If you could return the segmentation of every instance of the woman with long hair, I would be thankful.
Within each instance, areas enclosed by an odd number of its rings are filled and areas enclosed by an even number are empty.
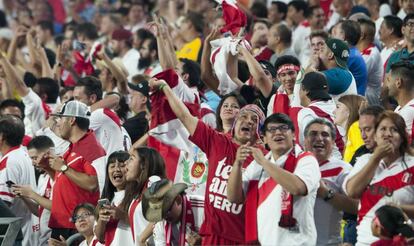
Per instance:
[[[132,245],[133,241],[128,220],[128,208],[135,194],[133,188],[137,185],[135,181],[126,182],[126,162],[129,158],[128,152],[124,151],[115,151],[108,158],[106,172],[106,177],[100,203],[97,208],[98,212],[97,224],[94,231],[98,240],[106,245]]]
[[[220,132],[226,133],[230,133],[235,119],[237,115],[241,108],[247,104],[244,98],[239,94],[235,92],[231,92],[223,96],[217,108],[216,117],[216,121],[217,125],[216,130]]]
[[[414,217],[414,206],[410,205],[414,203],[414,158],[413,153],[409,145],[404,119],[399,114],[389,111],[387,111],[380,115],[375,127],[375,139],[377,146],[372,154],[367,154],[360,157],[357,161],[354,167],[344,182],[344,187],[347,193],[351,198],[360,199],[360,205],[358,213],[358,218],[359,224],[357,227],[357,245],[367,245],[379,240],[371,233],[371,223],[375,216],[375,211],[382,206],[387,204],[392,203],[399,207],[410,217]]]
[[[143,218],[142,210],[141,197],[146,188],[147,188],[150,177],[157,176],[160,178],[166,178],[165,165],[164,161],[160,154],[155,149],[146,147],[138,147],[138,148],[130,150],[130,157],[127,162],[126,167],[126,181],[136,181],[134,189],[135,195],[129,207],[129,221],[133,238],[137,245],[143,243],[151,236],[153,224],[151,224]]]
[[[344,161],[349,162],[351,161],[352,157],[357,149],[364,144],[360,131],[358,122],[359,118],[359,109],[362,103],[366,102],[365,98],[361,96],[357,95],[344,95],[338,99],[338,101],[336,104],[336,108],[333,113],[334,113],[334,122],[337,126],[339,130],[344,137],[344,141],[346,144],[345,149],[343,154],[344,158]]]

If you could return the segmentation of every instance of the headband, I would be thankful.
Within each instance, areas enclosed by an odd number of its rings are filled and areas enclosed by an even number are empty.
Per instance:
[[[287,64],[283,65],[280,67],[279,68],[277,71],[277,75],[278,75],[283,72],[290,70],[296,71],[296,72],[300,71],[300,67],[292,64]]]

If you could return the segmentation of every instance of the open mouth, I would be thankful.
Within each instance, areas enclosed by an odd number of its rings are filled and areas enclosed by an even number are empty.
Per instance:
[[[241,127],[241,131],[244,132],[248,132],[249,133],[250,132],[250,128],[248,127]]]
[[[284,141],[285,139],[285,138],[281,136],[277,136],[273,138],[273,141],[277,143],[280,143]]]
[[[116,173],[114,173],[113,176],[112,175],[114,181],[122,181],[124,176],[122,173],[118,172]]]
[[[315,150],[324,150],[325,148],[326,147],[322,144],[315,144],[311,147]]]

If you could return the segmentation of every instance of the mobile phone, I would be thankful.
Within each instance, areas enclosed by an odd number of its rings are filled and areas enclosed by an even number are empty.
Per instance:
[[[15,183],[13,181],[9,180],[5,182],[7,183],[6,184],[8,188],[11,188]]]
[[[86,48],[86,44],[81,42],[77,40],[74,40],[72,45],[74,50],[81,51],[82,51]]]
[[[104,207],[105,205],[109,206],[110,205],[110,201],[106,198],[98,200],[98,206],[100,207]]]

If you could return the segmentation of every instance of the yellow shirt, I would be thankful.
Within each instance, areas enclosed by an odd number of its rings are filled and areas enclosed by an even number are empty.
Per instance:
[[[358,121],[355,121],[350,127],[348,131],[346,145],[344,153],[344,161],[349,163],[351,160],[356,150],[364,144],[361,134]]]
[[[201,48],[202,43],[200,38],[198,37],[193,40],[185,44],[176,54],[178,59],[182,58],[186,58],[190,60],[197,61],[198,55]]]

